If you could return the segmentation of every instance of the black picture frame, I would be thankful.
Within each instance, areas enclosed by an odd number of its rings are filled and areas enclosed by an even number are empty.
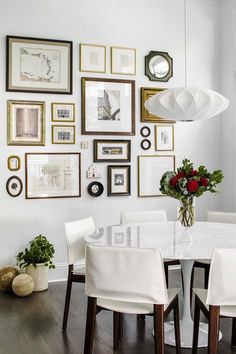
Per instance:
[[[151,81],[156,81],[167,82],[173,75],[173,60],[169,55],[167,52],[157,51],[150,51],[148,55],[146,56],[145,57],[145,74],[149,79]],[[161,57],[166,61],[168,65],[168,69],[166,75],[162,76],[161,73],[158,77],[158,73],[155,75],[154,76],[150,69],[150,63],[154,58],[155,57]]]
[[[73,92],[73,43],[72,41],[53,39],[38,38],[32,37],[22,37],[18,36],[8,35],[6,38],[6,91],[17,92],[41,93],[62,94],[66,94],[71,95]],[[66,86],[59,88],[59,85],[55,88],[46,85],[47,80],[45,78],[45,87],[40,84],[34,87],[32,83],[33,81],[31,72],[26,74],[32,77],[28,81],[31,83],[30,86],[25,85],[25,80],[21,80],[24,86],[14,83],[12,66],[16,67],[16,63],[17,57],[20,62],[20,66],[22,61],[19,60],[18,55],[13,54],[13,45],[16,44],[16,48],[15,50],[20,52],[22,48],[18,49],[20,42],[21,43],[29,46],[33,44],[37,45],[38,43],[40,51],[47,50],[49,45],[51,46],[55,46],[55,49],[59,50],[59,47],[64,48],[68,48],[68,53],[66,67],[66,75],[64,71],[64,75],[66,76]],[[62,63],[60,63],[56,66],[63,72]],[[25,71],[21,71],[21,75],[25,75]],[[41,78],[37,81],[42,82]],[[31,48],[32,50],[37,49]],[[42,47],[45,46],[45,49]],[[58,55],[58,57],[62,57]],[[13,71],[17,71],[16,69]]]
[[[88,194],[93,197],[97,197],[101,196],[104,190],[104,186],[102,185],[103,184],[97,181],[94,181],[90,183],[87,188]]]
[[[108,165],[107,168],[108,191],[108,196],[130,196],[131,194],[131,166],[129,165]],[[120,176],[121,174],[119,170],[123,170],[126,171],[126,181],[125,178],[125,173],[123,173],[124,178],[123,176],[120,186],[123,185],[125,186],[123,190],[124,191],[119,190],[119,185],[116,192],[114,189],[115,189],[113,183],[113,171],[115,170],[119,171],[118,172]]]
[[[94,139],[93,144],[94,162],[130,162],[131,160],[131,140],[102,139]],[[124,158],[119,158],[117,153],[116,157],[117,156],[116,158],[103,158],[99,157],[99,145],[103,145],[101,144],[108,145],[106,149],[109,149],[109,145],[110,143],[110,149],[112,149],[112,144],[114,149],[118,148],[117,149],[123,145],[124,147],[126,144],[126,157]],[[111,151],[110,154],[108,150],[108,157],[109,156],[113,155]],[[116,148],[115,146],[114,148],[114,144],[117,144]]]
[[[18,176],[12,176],[7,180],[6,185],[6,189],[8,194],[12,197],[18,197],[22,192],[23,188],[23,184],[21,180]],[[15,194],[11,191],[15,191],[13,190],[17,188],[19,189]]]

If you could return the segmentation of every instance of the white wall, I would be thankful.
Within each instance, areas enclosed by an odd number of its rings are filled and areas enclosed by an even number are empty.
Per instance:
[[[0,0],[0,21],[1,25],[0,44],[0,162],[1,169],[0,186],[0,235],[1,239],[0,258],[0,265],[13,262],[16,253],[26,245],[28,241],[38,234],[43,232],[56,246],[56,264],[66,263],[66,254],[64,234],[64,222],[92,215],[98,226],[119,222],[120,210],[133,210],[165,208],[170,219],[176,217],[177,202],[168,198],[137,198],[137,154],[145,154],[139,146],[141,139],[139,132],[141,126],[140,119],[140,87],[171,87],[184,85],[184,0],[148,0],[144,1],[130,0],[102,0],[98,1],[58,0],[10,0],[6,1]],[[105,191],[103,195],[97,199],[89,196],[86,190],[89,181],[85,176],[85,171],[92,161],[92,144],[93,136],[81,136],[80,85],[80,76],[90,76],[79,73],[79,42],[102,44],[137,48],[136,101],[136,136],[132,138],[132,197],[106,197],[106,164],[100,164]],[[13,35],[72,40],[74,44],[74,91],[72,96],[16,93],[5,93],[5,35]],[[18,153],[23,163],[22,169],[16,173],[24,182],[24,152],[49,152],[80,151],[80,140],[89,140],[89,150],[81,150],[82,158],[82,197],[73,199],[25,200],[23,192],[18,198],[10,198],[5,189],[5,182],[12,174],[7,168],[7,156]],[[188,84],[219,90],[219,8],[214,1],[188,0]],[[7,146],[6,130],[7,126],[7,116],[6,103],[7,99],[43,100],[47,102],[46,117],[46,147],[19,147]],[[210,120],[203,123],[178,123],[175,127],[175,149],[177,166],[185,156],[189,158],[197,165],[204,164],[211,170],[219,167],[219,120]],[[51,145],[50,103],[62,101],[76,102],[76,121],[77,131],[76,145],[72,146]],[[151,50],[167,51],[174,60],[174,77],[167,83],[152,83],[144,74],[144,56]],[[199,219],[204,219],[206,209],[217,209],[219,205],[219,197],[205,195],[197,201],[197,213]],[[152,129],[152,141],[154,144],[154,125],[149,125]],[[107,77],[120,77],[111,75],[108,68]],[[153,148],[148,154],[155,153]]]

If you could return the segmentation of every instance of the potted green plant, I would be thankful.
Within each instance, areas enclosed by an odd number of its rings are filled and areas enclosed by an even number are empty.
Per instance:
[[[17,264],[21,269],[26,268],[26,273],[32,276],[34,280],[35,286],[34,291],[42,291],[48,289],[48,269],[55,269],[55,265],[54,265],[52,260],[55,252],[54,247],[47,239],[46,237],[40,234],[41,235],[36,236],[33,240],[29,242],[29,248],[25,248],[24,252],[19,252],[16,258],[17,260]]]

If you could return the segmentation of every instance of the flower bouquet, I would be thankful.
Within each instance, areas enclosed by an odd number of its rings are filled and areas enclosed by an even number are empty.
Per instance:
[[[200,197],[204,192],[208,191],[212,193],[217,193],[221,191],[216,188],[217,184],[221,183],[224,177],[221,170],[216,170],[211,173],[203,166],[199,166],[197,170],[193,168],[193,164],[187,159],[183,159],[181,167],[177,168],[177,172],[172,171],[168,171],[164,173],[161,179],[160,184],[160,191],[164,194],[176,199],[180,200],[180,205],[178,219],[184,227],[189,227],[193,225],[195,218],[194,197]]]

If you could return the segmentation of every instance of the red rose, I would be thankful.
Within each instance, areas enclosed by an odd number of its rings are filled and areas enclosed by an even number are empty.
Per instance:
[[[175,187],[177,182],[178,182],[178,180],[177,176],[175,176],[171,178],[170,183],[173,187]]]
[[[182,172],[180,172],[177,174],[176,175],[177,179],[181,179],[181,178],[185,177],[185,173],[181,171]]]
[[[189,174],[191,177],[196,176],[198,173],[198,171],[196,170],[191,170]]]
[[[208,179],[204,178],[206,177],[201,177],[200,180],[200,184],[205,187],[207,186],[209,182]]]
[[[193,193],[191,192],[196,192],[198,188],[198,182],[195,180],[189,180],[187,183],[186,187],[187,187],[188,192]]]

